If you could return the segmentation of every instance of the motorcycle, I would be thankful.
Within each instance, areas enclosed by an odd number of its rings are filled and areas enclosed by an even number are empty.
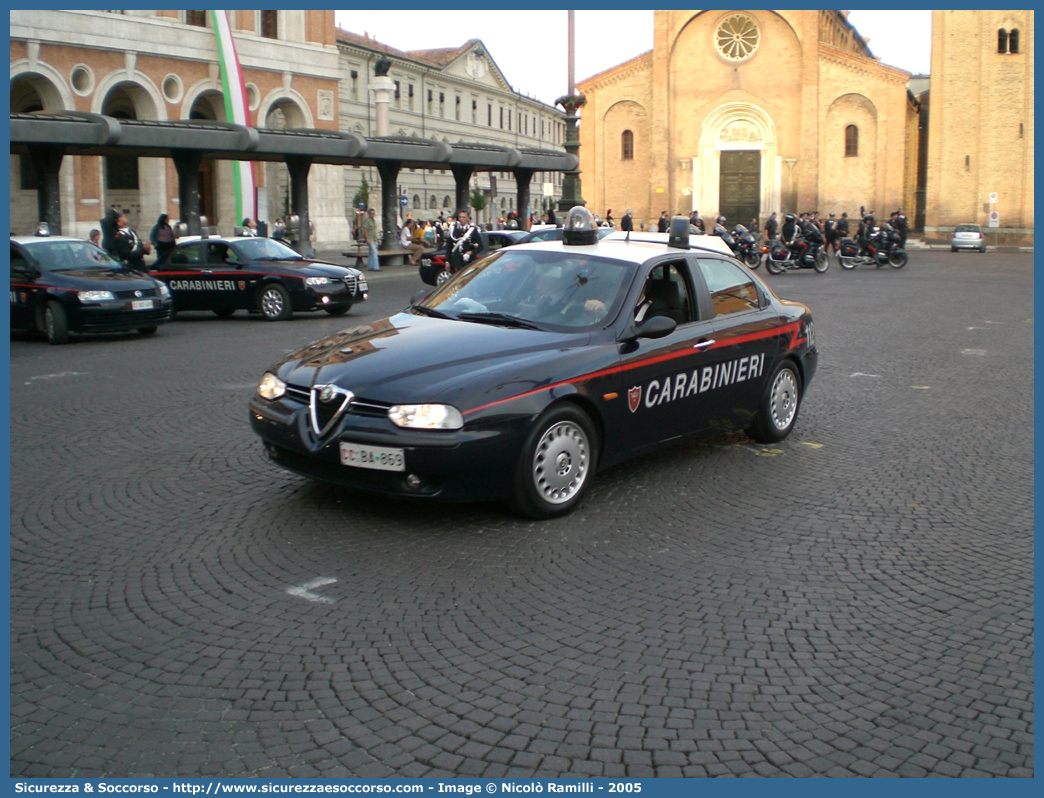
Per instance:
[[[845,238],[840,241],[838,253],[838,260],[843,269],[850,270],[859,265],[874,265],[877,269],[887,264],[897,269],[902,268],[906,265],[908,258],[906,251],[900,246],[901,238],[899,234],[891,225],[886,223],[872,231],[864,248],[856,239]]]
[[[762,249],[757,246],[757,237],[741,224],[737,224],[732,234],[733,243],[729,244],[733,251],[736,258],[753,270],[760,266]]]
[[[808,248],[800,259],[796,257],[794,252],[784,243],[778,239],[769,244],[765,268],[773,275],[781,274],[787,271],[808,268],[814,269],[818,274],[827,271],[829,264],[829,260],[821,239],[813,236],[807,236],[803,239],[808,243]]]

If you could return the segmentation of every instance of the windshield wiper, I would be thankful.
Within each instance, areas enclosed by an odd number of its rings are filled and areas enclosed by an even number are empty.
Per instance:
[[[446,319],[455,318],[440,311],[430,307],[413,304],[410,305],[410,309],[431,317]]]
[[[458,315],[459,320],[472,321],[482,323],[488,323],[501,324],[505,326],[537,330],[543,329],[540,326],[529,321],[518,317],[507,314],[492,312],[463,312]]]

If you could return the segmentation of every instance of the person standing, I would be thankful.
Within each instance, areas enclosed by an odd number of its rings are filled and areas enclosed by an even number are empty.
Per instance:
[[[144,271],[146,267],[143,257],[151,252],[151,242],[143,241],[129,225],[127,217],[121,214],[117,219],[117,231],[113,241],[114,254],[117,259],[124,263],[125,267],[137,271]]]
[[[613,220],[611,207],[606,211],[605,222],[607,226],[612,227],[613,225]]]
[[[776,239],[778,232],[778,221],[776,212],[772,212],[768,220],[766,221],[765,228],[766,237],[768,241],[772,241]]]
[[[837,253],[838,249],[838,239],[837,222],[835,218],[835,214],[830,213],[824,225],[825,249],[829,252]]]
[[[669,228],[670,221],[668,216],[668,212],[665,210],[661,212],[661,216],[658,221],[658,232],[663,233],[668,232]]]
[[[620,229],[623,231],[633,231],[633,224],[632,211],[628,208],[620,221]],[[607,222],[608,220],[608,211],[607,213]]]
[[[847,212],[843,212],[837,223],[837,234],[838,240],[849,237],[849,226]]]
[[[150,232],[149,239],[156,253],[158,258],[161,258],[174,247],[175,243],[174,231],[169,223],[169,219],[168,215],[164,213],[159,216],[156,223]]]
[[[475,225],[471,224],[469,214],[465,208],[457,212],[455,221],[450,227],[446,240],[446,254],[450,273],[455,274],[471,262],[482,246],[480,235]]]
[[[909,228],[908,220],[901,207],[897,211],[894,226],[900,237],[900,247],[905,249]]]
[[[363,237],[368,249],[367,269],[370,271],[380,271],[379,261],[377,251],[377,228],[375,216],[376,212],[375,208],[370,208],[367,213],[362,222],[362,229]]]

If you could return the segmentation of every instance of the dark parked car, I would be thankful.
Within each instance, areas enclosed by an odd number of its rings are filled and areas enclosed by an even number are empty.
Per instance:
[[[83,239],[54,236],[18,236],[10,238],[10,297],[12,330],[35,330],[44,332],[51,344],[65,344],[71,333],[136,331],[143,335],[151,335],[172,316],[171,296],[166,285],[145,274],[128,270],[102,250]]]
[[[264,237],[210,237],[205,239],[194,237],[181,240],[166,256],[150,267],[150,273],[165,283],[173,295],[175,311],[209,310],[222,317],[229,317],[239,309],[259,313],[265,320],[278,321],[289,319],[293,312],[323,310],[334,316],[344,315],[355,302],[366,300],[368,293],[368,285],[361,272],[355,269],[305,258],[282,242]]]
[[[564,241],[511,246],[471,265],[397,315],[321,339],[277,362],[264,375],[249,405],[251,422],[271,460],[293,472],[365,491],[451,500],[507,499],[523,514],[540,518],[564,514],[578,504],[596,471],[642,453],[695,436],[742,430],[761,443],[780,441],[793,430],[801,399],[816,371],[818,358],[811,311],[800,303],[783,301],[734,257],[690,244],[687,219],[678,216],[681,234],[664,243],[598,239],[589,210],[573,208],[578,218]]]
[[[476,259],[480,259],[505,247],[512,246],[518,243],[528,235],[525,231],[511,230],[501,230],[497,231],[480,231],[479,235],[482,241],[482,247],[476,255]],[[419,271],[421,279],[429,285],[440,285],[452,276],[446,266],[446,257],[445,250],[441,249],[424,255],[421,260]]]

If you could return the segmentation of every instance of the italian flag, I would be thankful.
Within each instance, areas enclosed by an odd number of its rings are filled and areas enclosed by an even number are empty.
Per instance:
[[[210,11],[216,37],[227,121],[246,126],[250,124],[246,87],[232,35],[226,11]],[[242,160],[232,161],[236,211],[234,223],[237,227],[245,217],[255,217],[255,194],[253,162]]]

